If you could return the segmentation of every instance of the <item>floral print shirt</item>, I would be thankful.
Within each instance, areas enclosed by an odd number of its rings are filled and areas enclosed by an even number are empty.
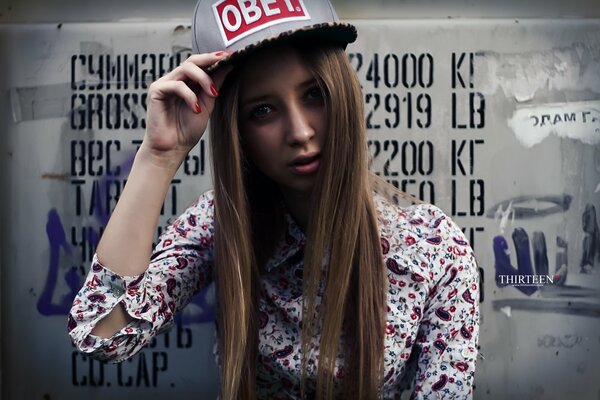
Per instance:
[[[479,324],[479,276],[473,252],[458,226],[437,207],[423,203],[404,208],[392,204],[375,194],[382,251],[387,269],[387,320],[385,336],[384,379],[381,394],[383,399],[399,399],[402,392],[410,387],[412,399],[472,399]],[[85,283],[74,300],[68,320],[68,330],[73,341],[80,350],[102,360],[118,362],[128,358],[145,346],[157,334],[171,326],[175,314],[183,309],[197,292],[212,281],[214,220],[213,194],[210,190],[204,194],[173,223],[161,237],[154,251],[147,271],[140,276],[122,277],[114,273],[95,257]],[[301,356],[302,264],[305,235],[288,214],[286,233],[266,267],[260,300],[259,357],[257,368],[257,383],[260,399],[294,399],[300,397],[299,389]],[[92,335],[91,331],[97,322],[111,311],[120,302],[133,321],[112,337],[104,339]],[[344,354],[340,351],[337,367],[343,368]],[[314,365],[309,363],[309,375],[314,373]]]

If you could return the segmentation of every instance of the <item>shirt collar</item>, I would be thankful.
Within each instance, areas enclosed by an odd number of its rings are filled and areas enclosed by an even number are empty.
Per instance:
[[[303,252],[306,241],[306,237],[304,233],[298,225],[293,219],[288,211],[284,212],[285,230],[276,247],[272,257],[269,259],[265,267],[266,272],[269,272],[283,264],[291,258],[295,256],[300,256]]]

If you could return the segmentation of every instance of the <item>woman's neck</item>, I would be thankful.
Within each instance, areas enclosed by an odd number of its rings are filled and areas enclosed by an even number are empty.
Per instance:
[[[283,199],[288,210],[293,218],[302,230],[306,232],[308,225],[310,213],[311,199],[311,192],[299,192],[287,190],[282,190]]]

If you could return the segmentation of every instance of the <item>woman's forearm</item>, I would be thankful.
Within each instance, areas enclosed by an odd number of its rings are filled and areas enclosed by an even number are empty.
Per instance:
[[[185,154],[156,155],[147,150],[143,144],[136,156],[126,184],[99,243],[97,249],[97,257],[104,266],[121,276],[131,276],[138,275],[144,272],[148,265],[157,224],[161,208],[172,180]]]
[[[120,276],[134,276],[144,273],[148,267],[154,234],[163,202],[172,180],[184,156],[171,154],[170,157],[161,157],[151,153],[142,145],[136,156],[128,180],[99,243],[97,249],[97,257],[104,266]],[[107,315],[97,323],[91,333],[99,337],[108,338],[126,326],[132,319],[125,311],[120,303]]]

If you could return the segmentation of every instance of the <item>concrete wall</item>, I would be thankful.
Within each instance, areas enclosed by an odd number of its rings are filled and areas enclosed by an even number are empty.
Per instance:
[[[362,2],[334,1],[340,17],[352,20],[359,29],[359,41],[347,49],[363,85],[373,169],[409,192],[439,205],[464,227],[476,251],[483,278],[481,351],[476,380],[476,399],[599,399],[600,237],[597,212],[600,199],[600,2],[579,0],[574,2],[462,1]],[[216,372],[212,359],[212,288],[205,289],[184,312],[175,329],[122,366],[98,364],[75,351],[67,339],[65,314],[88,266],[103,225],[117,198],[143,130],[145,84],[180,62],[189,50],[189,19],[194,1],[74,2],[3,1],[0,7],[0,149],[0,238],[2,399],[193,399],[216,398]],[[175,179],[165,205],[161,226],[182,211],[198,194],[210,187],[206,142],[194,150]],[[112,76],[110,85],[101,86],[97,67],[108,58],[138,67],[127,76]],[[541,287],[505,285],[506,280],[532,274],[548,276],[555,282]]]

